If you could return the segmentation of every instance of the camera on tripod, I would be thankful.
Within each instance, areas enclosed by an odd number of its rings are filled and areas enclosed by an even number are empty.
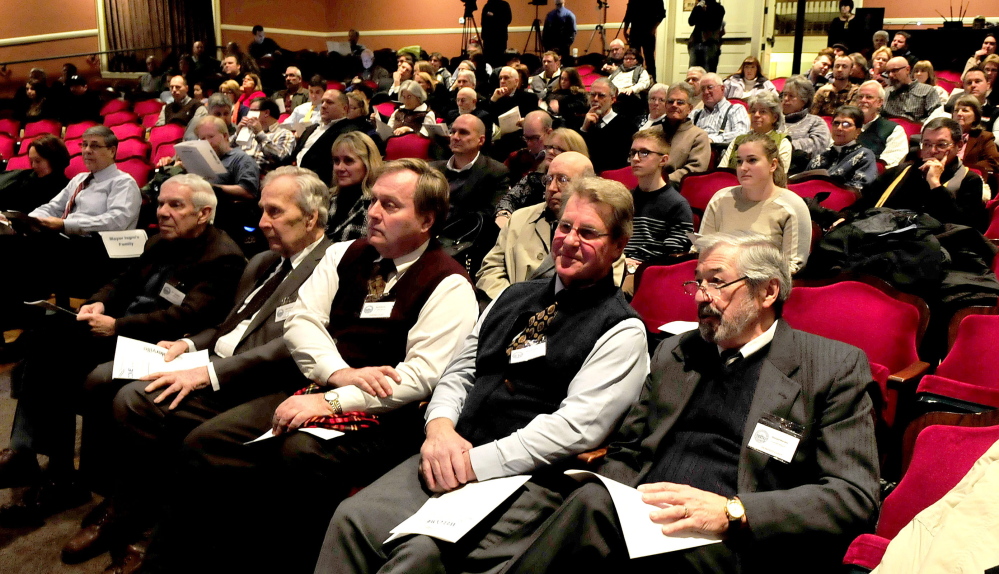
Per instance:
[[[476,0],[461,0],[464,5],[464,11],[463,16],[466,18],[473,17],[474,13],[478,9]]]

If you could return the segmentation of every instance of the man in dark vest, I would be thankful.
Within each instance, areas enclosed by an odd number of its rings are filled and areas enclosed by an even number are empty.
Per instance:
[[[870,80],[863,83],[857,91],[854,102],[864,113],[863,133],[857,138],[858,143],[872,150],[879,159],[885,163],[887,168],[892,168],[904,160],[908,152],[908,139],[902,127],[896,123],[880,116],[880,112],[885,100],[885,90],[878,81]]]
[[[190,134],[192,139],[196,139],[193,129],[197,122],[201,118],[209,114],[202,102],[195,100],[188,95],[189,87],[183,75],[177,75],[170,78],[169,87],[173,101],[161,108],[160,114],[155,126],[161,126],[172,122],[186,127],[187,131],[185,135]]]
[[[556,277],[511,285],[486,310],[438,385],[427,411],[426,439],[420,452],[338,507],[325,539],[316,572],[373,572],[390,562],[398,572],[435,571],[485,571],[502,559],[493,553],[499,542],[526,541],[532,533],[517,526],[533,518],[531,514],[495,511],[457,544],[447,545],[426,536],[405,536],[385,543],[391,529],[416,512],[434,493],[451,491],[469,482],[529,473],[533,477],[515,497],[530,509],[535,495],[546,490],[541,485],[559,476],[576,454],[600,445],[617,425],[624,411],[633,403],[649,370],[644,326],[613,282],[612,265],[622,253],[631,233],[633,209],[632,196],[622,184],[590,176],[574,182],[567,193],[552,244]]]
[[[427,399],[446,366],[474,325],[478,309],[471,281],[461,266],[444,252],[435,238],[447,214],[449,187],[444,177],[421,160],[405,159],[384,164],[372,189],[367,238],[332,245],[284,316],[285,341],[302,374],[312,383],[291,396],[284,392],[253,400],[204,423],[186,437],[183,453],[185,490],[153,541],[145,572],[233,570],[295,572],[313,568],[325,526],[340,500],[419,450],[419,402]],[[286,495],[303,488],[310,491],[308,504],[288,506]],[[246,541],[267,530],[268,544],[248,550]],[[191,554],[221,560],[215,564],[189,564]],[[316,431],[342,431],[336,438],[309,434]],[[265,433],[271,438],[245,446]],[[272,530],[278,522],[295,528]]]

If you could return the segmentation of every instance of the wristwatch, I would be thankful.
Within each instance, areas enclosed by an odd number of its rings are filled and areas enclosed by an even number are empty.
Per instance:
[[[338,393],[336,390],[330,390],[325,392],[323,396],[333,411],[334,415],[343,415],[343,410],[339,400]]]
[[[738,497],[735,497],[727,499],[725,507],[725,514],[729,521],[729,529],[737,529],[741,527],[742,521],[745,515],[745,507]]]

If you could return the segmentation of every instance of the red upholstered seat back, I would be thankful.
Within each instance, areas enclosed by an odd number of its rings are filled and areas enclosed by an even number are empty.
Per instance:
[[[771,81],[778,93],[782,92],[787,79],[787,78],[782,77],[780,78],[775,78],[771,80]]]
[[[630,166],[612,170],[607,170],[600,173],[600,177],[622,183],[626,187],[630,190],[638,186],[638,180],[634,175]]]
[[[728,187],[738,185],[738,180],[734,172],[724,171],[714,171],[705,173],[687,175],[681,180],[680,193],[687,200],[694,211],[699,214],[703,213],[712,196],[719,190]]]
[[[125,110],[111,113],[104,116],[104,125],[109,127],[127,123],[138,123],[138,117],[130,111]]]
[[[791,184],[787,187],[801,197],[807,199],[815,196],[820,193],[827,192],[830,194],[827,198],[820,203],[823,207],[838,211],[842,210],[856,202],[858,198],[858,194],[854,192],[825,179],[812,179],[798,183]]]
[[[831,285],[812,287],[794,287],[788,300],[784,305],[783,318],[795,328],[853,345],[865,351],[870,362],[883,365],[894,373],[918,361],[917,338],[920,327],[920,314],[916,307],[892,297],[870,285],[855,281],[842,281]]]
[[[51,134],[57,136],[61,136],[62,128],[62,124],[56,120],[44,119],[26,124],[24,128],[24,139],[44,134]]]
[[[137,184],[140,188],[145,186],[148,182],[152,168],[145,160],[138,158],[132,158],[117,162],[117,168],[130,175],[135,179]]]
[[[14,156],[15,138],[8,134],[4,133],[0,133],[0,159],[9,159]]]
[[[131,104],[129,101],[119,98],[117,98],[106,103],[99,112],[101,116],[105,116],[122,111],[127,111],[131,109]],[[105,124],[110,125],[105,122]]]
[[[6,167],[7,171],[21,170],[26,169],[30,169],[30,158],[26,155],[21,155],[10,158]]]
[[[152,147],[154,154],[160,145],[167,143],[172,144],[181,141],[185,132],[185,128],[177,124],[169,123],[162,126],[152,128],[148,137],[148,141]]]
[[[936,375],[988,387],[999,389],[999,355],[996,351],[996,343],[999,339],[999,315],[969,315],[961,321],[954,344],[936,371]]]
[[[430,158],[429,153],[429,148],[431,144],[431,140],[418,134],[411,133],[400,136],[396,136],[389,138],[386,142],[386,160],[389,161],[402,158],[415,158],[427,160]]]
[[[117,150],[116,161],[122,161],[131,158],[138,158],[144,161],[148,160],[150,153],[150,145],[144,141],[135,139],[128,139],[119,142]]]
[[[921,133],[922,124],[901,118],[891,118],[891,120],[902,127],[907,137]]]
[[[140,116],[144,116],[152,114],[158,114],[164,105],[165,105],[163,101],[156,99],[146,100],[136,103],[134,107],[134,112]]]
[[[67,178],[71,178],[77,175],[88,171],[83,161],[82,155],[78,155],[70,158],[69,164],[64,172]]]
[[[980,385],[974,382],[965,382],[937,375],[925,375],[920,381],[916,390],[917,394],[930,394],[995,408],[999,408],[999,388]]]
[[[97,123],[86,119],[85,121],[68,125],[66,128],[65,139],[67,140],[78,139],[82,138],[84,132],[91,127],[98,125]]]
[[[139,124],[133,123],[124,123],[110,127],[112,131],[120,141],[132,138],[137,138],[144,139],[145,135],[145,128]]]
[[[19,135],[20,129],[20,122],[14,119],[8,118],[0,118],[0,133],[4,133],[16,139]]]
[[[637,279],[638,283],[631,305],[642,318],[648,330],[655,333],[659,332],[659,326],[672,321],[697,321],[697,309],[694,298],[684,293],[682,287],[683,282],[694,279],[694,272],[697,262],[695,258],[678,264],[661,266],[651,265],[642,269]]]
[[[382,116],[386,118],[391,117],[395,110],[395,104],[389,101],[387,102],[383,102],[379,104],[374,105],[373,108],[379,112]]]
[[[923,430],[916,439],[912,460],[905,474],[895,490],[886,498],[882,506],[876,533],[884,538],[892,538],[918,513],[941,498],[965,476],[975,462],[994,443],[999,439],[999,426],[983,427],[969,427],[934,425]]]
[[[898,389],[888,387],[888,381],[891,371],[886,367],[877,363],[871,362],[870,367],[873,380],[877,383],[881,393],[881,398],[882,404],[879,409],[879,415],[888,427],[893,427],[897,409],[898,397]]]

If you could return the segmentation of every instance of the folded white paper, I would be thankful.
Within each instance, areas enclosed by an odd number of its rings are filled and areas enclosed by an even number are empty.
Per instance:
[[[403,535],[422,534],[450,542],[455,542],[481,521],[525,484],[530,478],[529,474],[469,483],[456,490],[429,499],[419,511],[390,531],[393,535],[385,542]]]
[[[518,124],[522,118],[518,107],[514,107],[497,118],[502,135],[511,134],[522,129]]]
[[[622,526],[622,533],[628,549],[630,558],[634,559],[646,556],[677,551],[720,542],[718,539],[698,535],[680,536],[667,536],[662,533],[660,525],[652,522],[649,516],[652,511],[660,510],[660,507],[642,502],[642,493],[636,489],[589,471],[571,470],[564,473],[568,475],[591,475],[599,479],[607,489],[613,501],[618,518]]]
[[[113,365],[113,379],[138,379],[150,374],[160,372],[171,372],[206,366],[210,363],[207,350],[181,354],[173,360],[169,362],[164,361],[167,350],[152,344],[118,335]]]
[[[672,321],[658,327],[659,331],[675,335],[698,329],[699,323],[695,321]]]
[[[298,428],[296,430],[310,434],[323,440],[327,440],[341,436],[342,436],[346,433],[334,429],[318,428]],[[243,444],[246,445],[278,436],[273,434],[270,428],[259,437]]]
[[[174,148],[179,160],[181,160],[186,171],[203,177],[207,179],[212,179],[217,175],[225,174],[226,170],[209,142],[201,140],[176,143]]]
[[[393,135],[394,130],[382,121],[380,113],[375,115],[375,127],[377,135],[384,141]]]
[[[139,229],[134,230],[118,231],[104,231],[98,232],[102,240],[110,258],[114,259],[121,258],[133,258],[138,257],[143,253],[144,247],[147,237],[145,230]]]

